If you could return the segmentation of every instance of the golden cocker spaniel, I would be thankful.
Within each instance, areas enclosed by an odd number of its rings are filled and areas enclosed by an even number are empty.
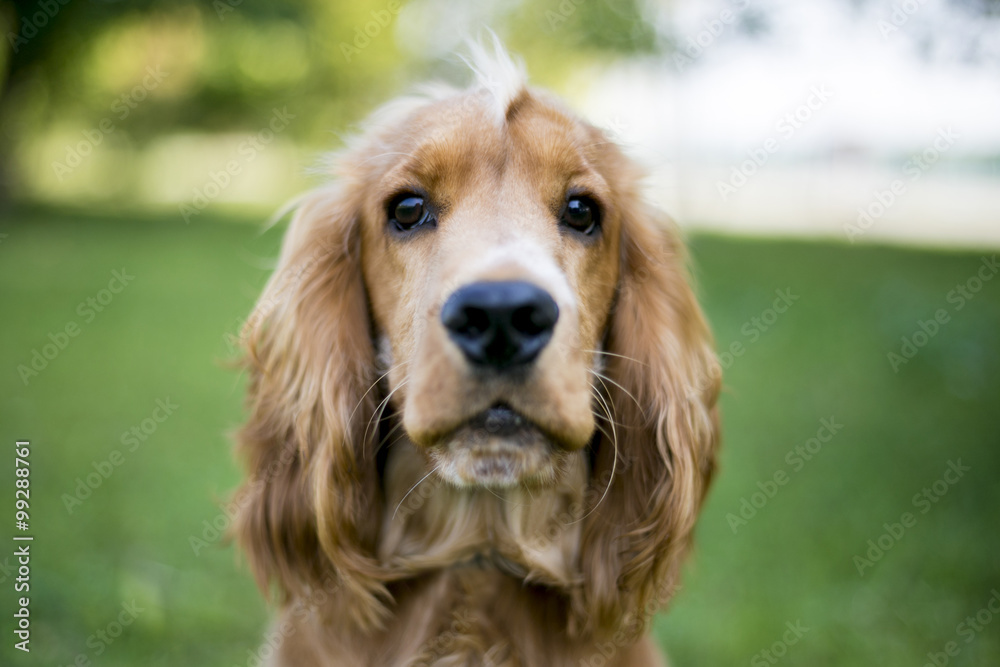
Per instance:
[[[436,88],[386,104],[333,162],[333,180],[300,200],[275,272],[243,332],[249,371],[248,422],[239,434],[239,448],[251,475],[237,495],[236,534],[262,587],[278,589],[283,609],[259,654],[275,666],[502,667],[654,666],[663,661],[646,631],[653,614],[673,593],[714,466],[718,437],[716,405],[720,376],[708,328],[687,280],[683,245],[668,220],[642,202],[639,171],[600,130],[579,119],[548,94],[527,87],[521,70],[497,43],[495,53],[473,46],[474,85],[466,90]]]

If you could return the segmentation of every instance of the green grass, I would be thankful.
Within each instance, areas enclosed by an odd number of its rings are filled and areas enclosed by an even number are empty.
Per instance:
[[[959,312],[945,300],[949,290],[975,274],[982,255],[699,237],[692,242],[701,291],[721,349],[739,340],[745,348],[726,373],[722,467],[699,525],[698,547],[675,605],[657,621],[657,631],[678,666],[769,664],[755,654],[781,640],[787,621],[810,628],[779,662],[790,665],[921,665],[952,640],[961,650],[949,665],[1000,665],[1000,617],[972,637],[956,634],[959,622],[983,609],[1000,581],[1000,382],[1000,279],[991,282]],[[81,652],[100,665],[244,665],[267,622],[267,610],[230,546],[216,544],[195,556],[188,540],[221,514],[219,503],[240,479],[225,432],[240,422],[241,380],[221,363],[232,355],[224,336],[234,331],[266,279],[266,261],[275,255],[280,234],[202,217],[189,227],[172,219],[99,219],[30,211],[0,220],[0,291],[0,417],[7,454],[0,457],[0,476],[13,480],[13,440],[28,437],[32,443],[32,657],[13,650],[8,621],[14,608],[13,575],[0,571],[0,611],[5,620],[0,664],[71,664]],[[885,357],[940,307],[953,317],[897,374]],[[914,514],[917,522],[861,577],[852,561],[906,511]],[[72,320],[81,331],[26,387],[16,370]],[[726,518],[778,471],[788,473],[787,483],[735,535]],[[116,449],[125,459],[70,515],[62,499]],[[925,515],[911,501],[959,458],[969,469]],[[775,290],[787,288],[800,298],[754,342],[740,330],[772,305]],[[136,278],[88,323],[77,306],[106,287],[113,271],[124,268]],[[121,441],[123,433],[152,416],[157,400],[168,398],[180,407],[132,452]],[[100,656],[90,637],[116,619],[123,603],[134,600],[145,610]],[[797,472],[785,454],[808,441],[830,416],[844,427]],[[4,497],[0,510],[13,513],[13,498]]]

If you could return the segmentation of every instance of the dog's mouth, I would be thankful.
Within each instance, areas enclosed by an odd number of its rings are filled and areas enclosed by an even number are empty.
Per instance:
[[[565,455],[561,448],[553,446],[552,438],[537,424],[506,403],[500,402],[477,414],[455,429],[429,450],[438,474],[452,484],[462,487],[476,486],[506,488],[526,483],[543,485],[554,481],[559,462]]]
[[[496,437],[506,437],[515,438],[525,431],[537,428],[532,422],[515,410],[508,403],[499,402],[468,420],[466,426]]]

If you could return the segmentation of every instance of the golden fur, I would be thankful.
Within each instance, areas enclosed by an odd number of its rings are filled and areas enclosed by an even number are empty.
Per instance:
[[[466,91],[440,90],[388,104],[334,161],[332,183],[307,195],[298,206],[274,273],[244,331],[249,373],[248,422],[239,434],[239,450],[250,476],[236,497],[241,510],[235,532],[262,587],[278,590],[282,607],[268,652],[273,665],[563,667],[598,664],[639,667],[663,664],[645,632],[648,620],[672,595],[712,471],[718,440],[716,404],[720,375],[705,321],[688,283],[682,244],[670,222],[641,202],[638,170],[599,130],[574,116],[546,94],[526,87],[502,51],[492,67],[479,54],[476,85]],[[552,338],[526,376],[485,378],[470,371],[438,319],[442,303],[456,288],[474,280],[529,280],[550,292],[561,310]],[[386,200],[402,189],[425,191],[441,211],[436,229],[402,240],[386,232]],[[588,192],[604,211],[599,235],[581,240],[558,225],[559,208],[571,188]],[[516,444],[467,426],[471,418],[501,399],[533,424]]]

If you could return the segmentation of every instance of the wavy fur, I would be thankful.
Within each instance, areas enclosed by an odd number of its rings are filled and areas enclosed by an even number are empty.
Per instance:
[[[689,284],[683,246],[675,227],[641,201],[639,172],[598,130],[572,117],[543,94],[527,89],[505,95],[498,128],[496,92],[479,86],[465,92],[439,88],[430,96],[405,98],[387,106],[335,162],[335,182],[303,197],[288,231],[277,268],[242,332],[248,372],[248,421],[237,437],[249,477],[237,494],[236,535],[262,588],[277,590],[282,610],[277,628],[291,628],[277,649],[274,665],[472,665],[570,667],[615,647],[606,664],[637,666],[662,664],[645,631],[650,616],[672,596],[715,465],[719,434],[716,406],[720,377],[709,331]],[[499,256],[490,276],[525,275],[563,296],[565,317],[530,383],[518,389],[488,388],[545,407],[555,432],[593,432],[589,440],[552,453],[548,477],[510,489],[458,488],[435,475],[434,459],[414,426],[431,413],[478,409],[473,403],[482,389],[458,362],[434,324],[439,295],[485,268],[465,262],[450,247],[483,259],[497,254],[497,240],[469,246],[494,233],[492,196],[532,220],[521,255],[552,256],[552,271],[540,259],[526,264],[517,252]],[[408,168],[410,183],[433,168],[449,222],[434,232],[436,245],[396,243],[382,232],[381,189]],[[608,208],[600,239],[585,246],[557,230],[526,192],[564,181],[583,171]],[[583,385],[586,419],[579,417],[572,393],[550,387],[573,387]],[[459,219],[483,225],[481,235],[459,230]],[[428,276],[422,293],[413,276]],[[449,246],[448,234],[466,234]]]

